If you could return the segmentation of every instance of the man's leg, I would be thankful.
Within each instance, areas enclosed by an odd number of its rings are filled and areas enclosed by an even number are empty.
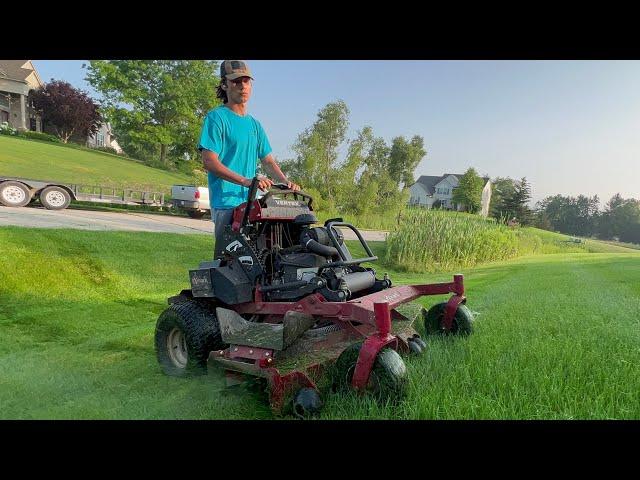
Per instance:
[[[228,209],[216,209],[212,210],[212,219],[214,223],[215,246],[214,251],[214,259],[218,258],[220,257],[225,246],[222,241],[222,236],[226,225],[231,225],[233,218],[233,208]]]

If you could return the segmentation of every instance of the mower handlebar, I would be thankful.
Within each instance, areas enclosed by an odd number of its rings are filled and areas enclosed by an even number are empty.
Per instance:
[[[259,177],[255,175],[249,187],[247,203],[242,222],[240,227],[240,231],[243,232],[248,222],[250,208],[257,196]],[[309,195],[301,191],[290,190],[288,185],[283,183],[273,183],[271,188],[263,198],[265,198],[271,194],[271,192],[278,191],[285,193],[291,193],[295,195],[299,195],[304,198],[308,199],[308,207],[311,209],[313,198]]]

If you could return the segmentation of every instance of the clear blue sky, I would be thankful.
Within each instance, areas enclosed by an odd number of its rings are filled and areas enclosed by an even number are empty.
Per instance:
[[[342,98],[350,109],[349,140],[365,125],[370,125],[375,135],[382,137],[390,144],[393,137],[421,135],[429,152],[415,170],[415,177],[449,172],[462,173],[471,165],[481,174],[516,178],[526,177],[532,186],[533,200],[537,201],[549,195],[599,195],[602,206],[614,194],[640,199],[640,61],[281,61],[248,61],[255,78],[253,96],[249,105],[250,113],[262,122],[278,159],[292,156],[290,148],[299,133],[314,122],[317,112],[328,103]],[[63,79],[97,97],[84,80],[86,73],[80,60],[34,60],[34,64],[43,80]]]

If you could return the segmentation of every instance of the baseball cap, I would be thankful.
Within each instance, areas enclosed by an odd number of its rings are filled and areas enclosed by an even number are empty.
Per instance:
[[[233,80],[245,76],[249,77],[253,79],[251,72],[247,64],[242,60],[224,60],[220,67],[220,76],[229,80]]]

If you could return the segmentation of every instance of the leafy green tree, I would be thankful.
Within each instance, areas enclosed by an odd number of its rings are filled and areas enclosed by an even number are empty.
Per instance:
[[[317,118],[313,125],[302,132],[292,148],[296,155],[293,159],[282,161],[281,168],[287,175],[306,189],[312,189],[319,194],[326,209],[337,209],[345,213],[363,214],[373,212],[394,212],[406,204],[408,197],[408,186],[413,183],[413,171],[421,159],[426,155],[423,138],[415,135],[409,143],[404,137],[395,137],[390,148],[382,137],[375,137],[371,126],[364,126],[349,143],[345,160],[339,160],[340,146],[345,142],[349,121],[349,109],[342,100],[329,104],[319,111]]]
[[[393,180],[404,188],[407,188],[415,182],[414,176],[414,172],[419,163],[427,154],[427,152],[424,147],[424,139],[417,135],[412,137],[410,143],[402,136],[393,138],[391,149],[390,148],[388,166],[390,175]]]
[[[617,238],[621,241],[636,243],[640,243],[640,238],[638,238],[638,224],[640,224],[640,201],[633,199],[624,199],[620,194],[616,194],[608,202],[598,224],[598,238],[607,239]]]
[[[505,200],[514,194],[516,182],[510,178],[497,177],[492,182],[492,190],[490,206],[490,216],[499,220],[505,220],[508,216],[507,210],[505,204]]]
[[[348,120],[349,110],[344,101],[339,100],[327,105],[318,112],[316,120],[312,126],[304,130],[298,137],[292,148],[296,155],[295,159],[283,163],[283,169],[295,179],[318,190],[324,199],[333,198],[335,191],[335,178],[339,149],[344,141],[349,124]]]
[[[531,188],[524,176],[520,181],[515,183],[513,192],[504,199],[503,203],[508,219],[515,217],[520,224],[527,225],[531,223],[533,213],[528,204],[531,198]]]
[[[161,166],[168,167],[174,162],[189,158],[198,158],[197,144],[203,117],[207,112],[221,103],[214,94],[219,79],[216,74],[217,62],[200,60],[99,60],[89,62],[87,79],[94,89],[102,94],[106,115],[112,124],[123,150],[129,155],[146,160],[158,158]]]
[[[455,204],[463,206],[464,210],[470,213],[475,213],[480,209],[481,205],[482,190],[484,185],[484,181],[478,174],[475,169],[470,167],[463,175],[460,179],[457,187],[453,190],[452,201]]]
[[[542,202],[537,202],[536,225],[545,228],[569,234],[584,236],[590,236],[596,232],[597,227],[600,222],[599,215],[599,200],[597,195],[591,198],[581,195],[577,197],[565,197],[561,195],[556,195],[545,198]]]

